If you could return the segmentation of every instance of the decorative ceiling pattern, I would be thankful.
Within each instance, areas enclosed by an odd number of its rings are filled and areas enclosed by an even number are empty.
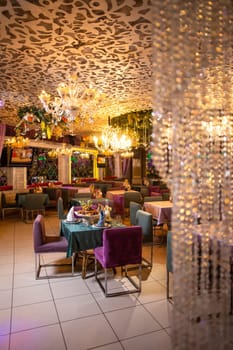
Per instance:
[[[135,111],[150,109],[152,105],[151,99],[152,87],[152,13],[151,0],[5,0],[0,0],[0,99],[3,105],[0,109],[0,122],[15,126],[17,122],[17,111],[20,106],[29,105],[35,105],[42,109],[41,103],[38,97],[42,90],[54,95],[58,84],[65,81],[70,74],[76,74],[80,82],[98,89],[106,95],[103,105],[96,112],[96,120],[92,130],[99,131],[108,123],[108,118]],[[76,133],[90,130],[90,124],[81,128],[77,127]]]

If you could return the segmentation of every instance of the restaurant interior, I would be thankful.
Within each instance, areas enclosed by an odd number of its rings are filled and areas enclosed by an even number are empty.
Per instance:
[[[87,349],[112,350],[150,349],[162,350],[229,350],[233,348],[233,180],[232,152],[233,148],[233,5],[231,0],[212,1],[152,0],[21,0],[2,0],[0,6],[0,213],[0,350],[46,350],[54,347],[58,350]]]

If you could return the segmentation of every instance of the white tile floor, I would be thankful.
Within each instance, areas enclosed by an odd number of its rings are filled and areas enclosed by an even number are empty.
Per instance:
[[[165,288],[165,247],[154,246],[154,264],[151,272],[144,270],[144,274],[141,294],[133,294],[108,298],[104,296],[93,277],[83,280],[79,275],[72,278],[66,278],[35,280],[34,271],[34,257],[32,245],[32,224],[27,224],[21,221],[14,216],[6,216],[6,220],[0,220],[0,350],[80,350],[84,349],[117,350],[123,349],[168,350],[172,349],[170,336],[169,319],[169,312],[171,305],[166,301]],[[59,222],[55,212],[50,211],[46,216],[46,226],[48,234],[56,234],[59,229]]]

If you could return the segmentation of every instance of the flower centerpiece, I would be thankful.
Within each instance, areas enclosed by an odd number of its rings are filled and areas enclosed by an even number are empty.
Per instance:
[[[62,120],[56,125],[54,124],[52,119],[52,115],[46,112],[44,108],[39,108],[34,105],[27,105],[25,106],[21,106],[18,110],[17,114],[20,120],[16,126],[16,130],[21,134],[25,134],[33,124],[37,132],[36,136],[45,139],[51,139],[52,135],[57,138],[62,137],[64,128],[67,128],[67,124]]]

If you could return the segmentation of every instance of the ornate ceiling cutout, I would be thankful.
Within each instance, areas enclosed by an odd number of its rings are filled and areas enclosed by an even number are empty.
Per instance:
[[[0,29],[1,33],[0,42],[0,98],[4,103],[4,107],[0,108],[0,122],[15,126],[17,122],[17,111],[20,106],[31,104],[42,107],[38,97],[43,89],[50,93],[55,95],[57,85],[66,79],[69,74],[77,73],[80,81],[102,91],[107,96],[103,107],[97,111],[98,127],[95,123],[95,132],[102,129],[103,125],[107,124],[109,118],[133,111],[151,109],[151,99],[152,83],[151,79],[152,63],[152,13],[150,0],[59,0],[55,1],[37,0],[0,0],[0,10],[1,14]],[[89,124],[81,129],[76,125],[76,132],[91,130]]]

